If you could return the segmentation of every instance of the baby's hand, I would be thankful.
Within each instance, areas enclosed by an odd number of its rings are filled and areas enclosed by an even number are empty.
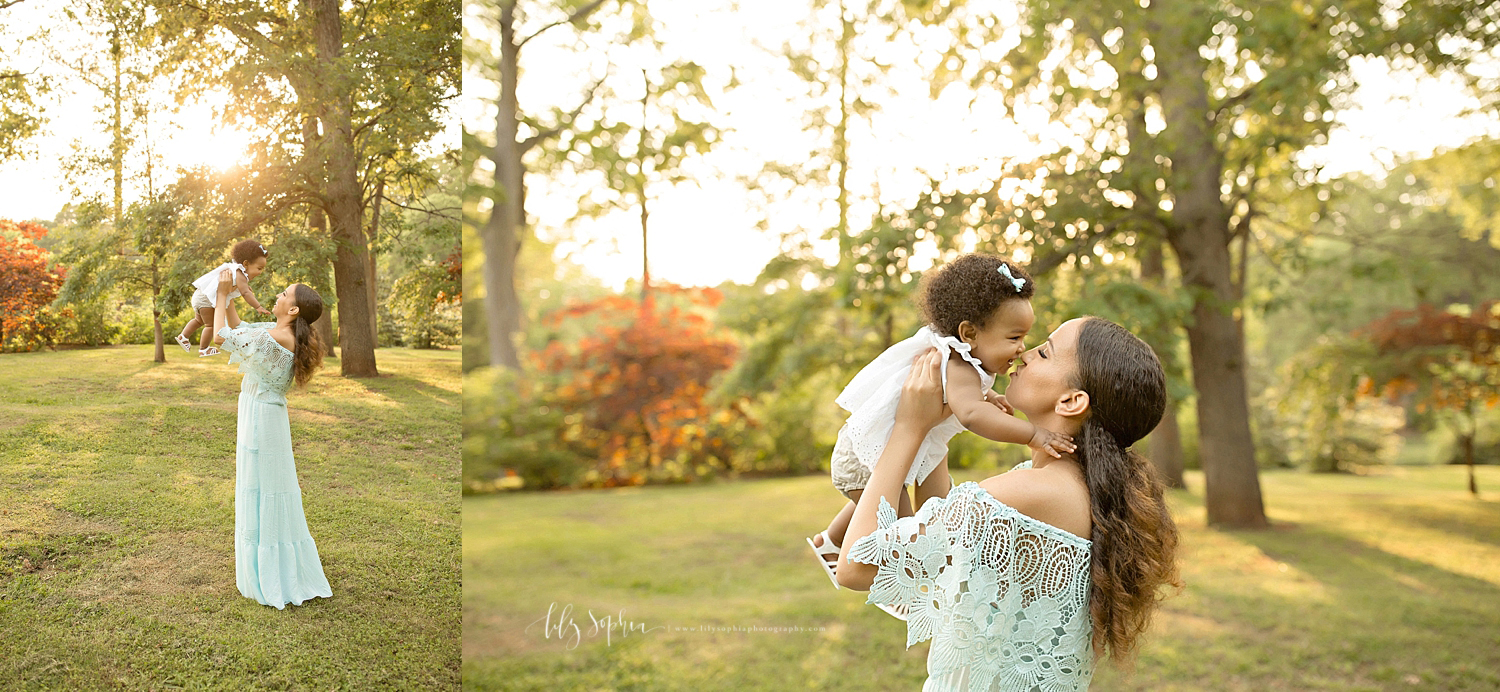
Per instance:
[[[984,393],[985,400],[999,408],[1007,414],[1014,415],[1014,409],[1008,402],[1005,396],[987,389]]]
[[[1062,458],[1062,452],[1071,453],[1076,450],[1071,437],[1042,428],[1038,426],[1032,438],[1028,443],[1029,448],[1044,449],[1057,458]]]
[[[271,315],[272,311],[267,309],[262,306],[255,309],[260,313],[266,315]]]

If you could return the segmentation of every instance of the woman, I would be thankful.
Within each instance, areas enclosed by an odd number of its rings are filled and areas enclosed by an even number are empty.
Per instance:
[[[214,321],[215,343],[232,353],[229,363],[239,363],[243,378],[238,407],[235,550],[237,585],[243,596],[282,610],[287,603],[298,605],[313,597],[331,597],[331,589],[323,571],[316,546],[307,528],[294,464],[285,394],[294,382],[302,387],[321,365],[322,352],[310,326],[322,313],[322,298],[306,285],[292,284],[276,297],[272,312],[275,323],[241,323],[227,296],[234,289],[229,271],[220,273]]]
[[[926,432],[950,413],[942,403],[936,352],[920,356],[903,389],[896,428],[852,517],[837,573],[842,586],[871,591],[868,602],[907,609],[908,645],[931,638],[926,690],[1079,690],[1088,688],[1096,656],[1108,654],[1119,665],[1129,660],[1150,620],[1161,584],[1180,585],[1174,560],[1178,536],[1151,466],[1128,447],[1154,429],[1165,408],[1165,379],[1156,356],[1147,345],[1116,324],[1094,317],[1065,322],[1041,345],[1023,354],[1005,395],[1034,424],[1074,437],[1078,450],[1059,459],[1038,451],[1030,463],[979,483],[965,483],[928,502],[913,516],[897,520],[891,507]]]

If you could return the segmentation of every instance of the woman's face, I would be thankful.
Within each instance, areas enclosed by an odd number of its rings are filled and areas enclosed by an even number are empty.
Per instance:
[[[1080,330],[1083,323],[1082,319],[1072,319],[1059,326],[1046,340],[1034,348],[1023,353],[1005,391],[1005,396],[1010,404],[1030,417],[1052,411],[1060,397],[1074,389],[1076,365],[1075,354]]]
[[[290,309],[296,307],[295,290],[298,284],[289,284],[281,293],[276,296],[272,311],[273,315],[279,318],[288,314]]]

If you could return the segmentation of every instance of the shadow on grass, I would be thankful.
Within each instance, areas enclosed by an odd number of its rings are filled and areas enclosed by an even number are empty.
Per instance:
[[[1396,501],[1377,501],[1370,504],[1373,511],[1400,516],[1426,528],[1478,542],[1500,547],[1500,504],[1492,501],[1481,501],[1465,496],[1454,500],[1451,504],[1441,508]]]
[[[389,375],[382,374],[380,379],[364,378],[350,380],[362,386],[365,391],[382,395],[402,405],[430,405],[453,406],[460,393],[429,384],[422,380],[411,376],[395,374]]]
[[[1268,562],[1262,574],[1251,567],[1243,577],[1189,581],[1186,603],[1166,602],[1168,624],[1185,609],[1210,616],[1206,627],[1201,622],[1188,638],[1182,625],[1163,636],[1172,645],[1149,651],[1133,679],[1107,673],[1100,676],[1105,689],[1157,689],[1191,678],[1200,689],[1290,690],[1395,689],[1492,690],[1500,686],[1500,649],[1468,644],[1494,640],[1500,616],[1500,589],[1493,584],[1380,550],[1348,534],[1307,526],[1280,526],[1276,531],[1222,532],[1224,536],[1257,549]]]

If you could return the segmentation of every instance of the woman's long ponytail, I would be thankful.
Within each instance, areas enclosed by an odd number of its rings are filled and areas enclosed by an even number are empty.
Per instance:
[[[321,367],[323,358],[323,347],[311,325],[320,317],[323,310],[323,303],[320,295],[312,289],[302,284],[297,284],[293,297],[299,310],[292,323],[296,347],[294,357],[293,374],[296,385],[303,388],[317,369]]]
[[[1129,448],[1158,425],[1165,408],[1165,378],[1157,358],[1148,346],[1118,324],[1092,317],[1081,326],[1077,351],[1079,387],[1090,395],[1090,410],[1080,433],[1078,460],[1083,469],[1091,501],[1091,583],[1090,606],[1095,650],[1124,666],[1131,658],[1150,622],[1161,585],[1181,586],[1175,557],[1179,536],[1165,502],[1163,488],[1148,460]]]

